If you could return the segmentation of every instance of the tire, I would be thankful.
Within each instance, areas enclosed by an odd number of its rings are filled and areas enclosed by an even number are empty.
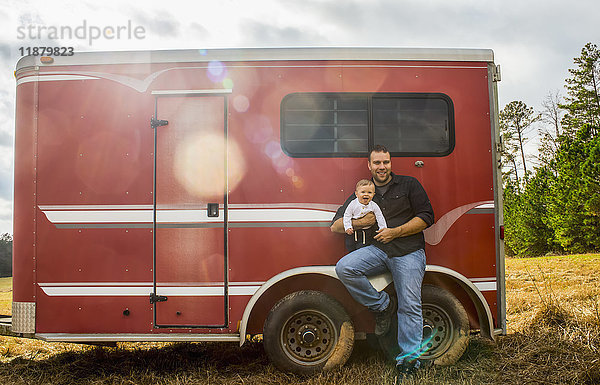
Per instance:
[[[469,341],[470,326],[467,314],[462,305],[455,296],[443,289],[430,285],[423,285],[422,290],[423,336],[424,345],[426,349],[419,359],[426,365],[434,364],[442,366],[454,364],[462,356],[466,349]],[[394,316],[390,331],[384,336],[377,338],[380,347],[388,360],[395,362],[395,357],[400,353],[397,343],[397,320]]]
[[[265,322],[263,330],[263,342],[265,350],[269,358],[277,368],[285,372],[290,372],[301,375],[310,375],[324,370],[328,370],[342,366],[348,359],[352,351],[354,340],[354,328],[351,320],[344,308],[335,300],[322,292],[306,290],[293,293],[288,295],[279,301],[270,311]]]
[[[462,356],[466,349],[469,341],[470,325],[466,311],[458,299],[446,290],[430,285],[424,285],[422,289],[423,331],[423,339],[426,350],[420,359],[429,361],[436,365],[450,365],[456,362]]]

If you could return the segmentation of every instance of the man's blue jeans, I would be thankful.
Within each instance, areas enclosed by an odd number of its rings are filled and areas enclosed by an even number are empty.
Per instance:
[[[421,289],[426,263],[425,253],[423,249],[398,257],[388,257],[386,253],[375,246],[371,245],[356,250],[346,255],[337,262],[336,273],[354,299],[372,311],[376,312],[385,310],[390,302],[389,295],[384,291],[378,292],[370,283],[367,277],[384,273],[386,270],[391,272],[393,279],[398,301],[398,344],[401,354],[396,358],[400,364],[406,358],[413,359],[418,357],[421,349],[423,325],[421,299]]]

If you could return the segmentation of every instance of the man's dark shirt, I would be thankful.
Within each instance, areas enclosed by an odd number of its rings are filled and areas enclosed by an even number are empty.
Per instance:
[[[388,228],[392,228],[400,226],[406,223],[415,217],[419,217],[426,223],[429,228],[434,222],[434,215],[432,207],[425,191],[419,181],[414,177],[392,174],[392,180],[388,183],[389,186],[382,196],[376,191],[373,201],[379,205],[386,220]],[[423,231],[409,236],[396,238],[387,244],[382,243],[374,240],[372,244],[387,253],[389,257],[402,256],[424,248],[425,244]],[[343,217],[346,208],[351,201],[356,198],[353,193],[337,211],[331,223]]]

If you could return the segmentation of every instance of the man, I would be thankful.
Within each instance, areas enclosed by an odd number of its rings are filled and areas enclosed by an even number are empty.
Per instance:
[[[399,354],[396,358],[397,363],[396,368],[401,376],[411,374],[421,365],[417,359],[420,355],[423,325],[421,303],[421,287],[425,269],[424,235],[422,231],[434,223],[434,214],[429,200],[425,191],[416,178],[393,174],[390,154],[385,147],[378,145],[369,154],[368,167],[371,172],[376,189],[374,200],[382,209],[388,228],[378,230],[372,244],[349,253],[339,260],[336,266],[336,273],[354,299],[375,312],[376,322],[375,334],[380,335],[386,334],[396,307],[395,301],[384,291],[379,292],[371,286],[367,276],[377,275],[389,270],[393,277],[395,290],[397,295],[398,337]],[[331,231],[344,234],[343,215],[346,207],[353,198],[352,195],[337,212],[332,222]],[[371,226],[375,223],[374,215],[368,214],[362,218],[353,220],[353,228],[357,229]]]

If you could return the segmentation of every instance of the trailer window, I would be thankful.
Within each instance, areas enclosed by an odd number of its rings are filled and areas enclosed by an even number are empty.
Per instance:
[[[408,98],[398,97],[374,97],[372,105],[373,117],[373,139],[376,144],[384,144],[391,153],[398,153],[406,155],[446,155],[451,146],[449,125],[450,121],[449,105],[447,101],[441,98],[419,97],[412,96]]]
[[[382,93],[378,94],[354,93],[296,93],[285,96],[281,105],[281,146],[288,155],[298,157],[319,157],[366,156],[370,147],[375,144],[384,144],[394,156],[444,156],[452,151],[454,144],[454,118],[452,101],[444,94],[418,94]]]
[[[291,154],[314,154],[364,153],[368,148],[368,101],[365,97],[341,95],[303,94],[293,94],[285,99],[282,116],[282,135],[284,139],[284,148]]]

